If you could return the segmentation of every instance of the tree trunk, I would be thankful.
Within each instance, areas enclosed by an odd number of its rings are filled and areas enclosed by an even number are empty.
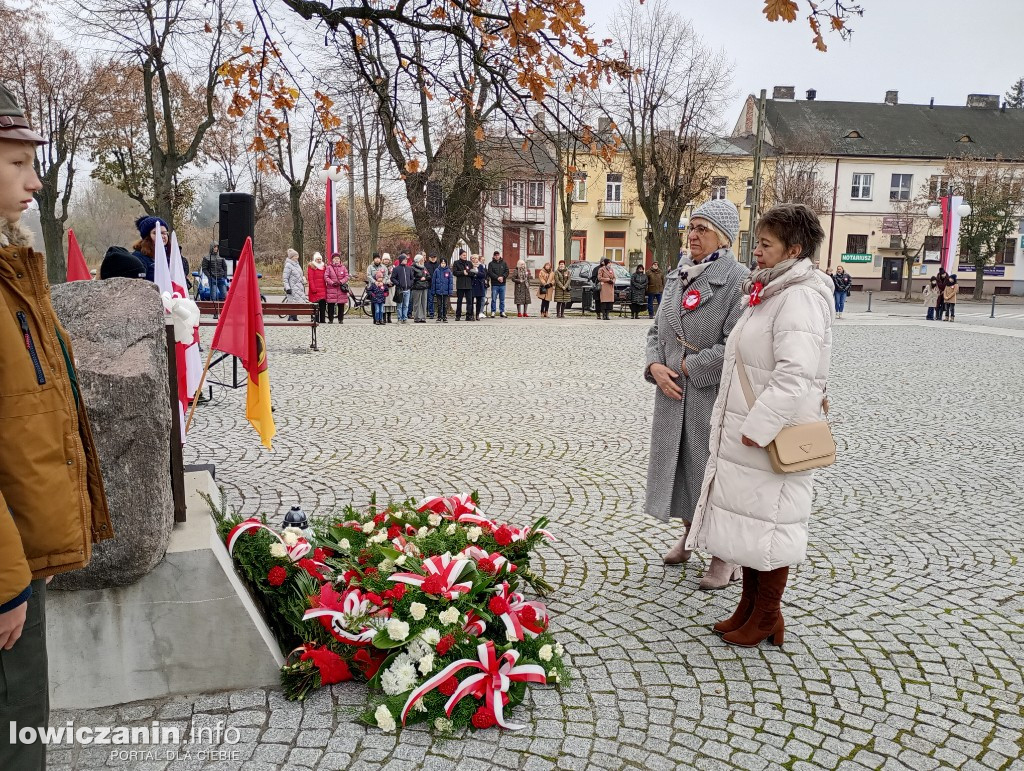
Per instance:
[[[976,264],[975,283],[973,298],[974,300],[979,301],[983,299],[984,269],[985,264]]]
[[[368,221],[369,235],[369,253],[367,256],[368,261],[372,261],[370,255],[377,253],[379,244],[379,233],[382,219],[370,217]]]
[[[912,300],[912,289],[913,283],[912,279],[913,267],[916,258],[905,255],[904,260],[905,273],[906,279],[904,300]]]
[[[48,281],[52,285],[66,282],[67,266],[64,239],[64,221],[56,215],[58,197],[56,174],[47,174],[42,178],[43,186],[35,196],[40,209],[40,224],[43,235],[43,247],[45,254]]]
[[[663,269],[665,273],[676,268],[679,261],[680,239],[678,229],[661,229],[655,228],[651,230],[650,239],[653,243],[653,250],[654,259]]]
[[[304,224],[301,207],[302,187],[293,183],[289,188],[289,199],[290,211],[292,219],[292,248],[296,250],[300,255],[304,254]],[[327,260],[331,260],[331,255],[325,255]]]
[[[173,232],[175,228],[174,205],[174,173],[170,165],[165,163],[161,169],[157,163],[153,163],[153,170],[155,214],[166,222],[169,231]]]

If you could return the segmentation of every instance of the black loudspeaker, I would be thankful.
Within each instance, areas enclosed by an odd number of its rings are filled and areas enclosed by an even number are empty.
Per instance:
[[[255,226],[255,201],[252,195],[245,193],[221,193],[219,199],[219,254],[229,260],[237,260],[240,256],[247,238],[253,238]]]

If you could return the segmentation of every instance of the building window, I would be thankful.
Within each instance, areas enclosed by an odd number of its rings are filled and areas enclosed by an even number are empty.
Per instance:
[[[929,180],[929,199],[933,201],[938,201],[942,198],[950,194],[950,179],[949,175],[932,175]]]
[[[1006,238],[1003,252],[995,254],[995,264],[1000,265],[1014,265],[1015,261],[1016,242],[1016,238]]]
[[[895,234],[897,235],[890,235],[890,243],[889,248],[893,250],[902,250],[903,246],[903,239],[901,235]]]
[[[622,173],[608,173],[606,180],[606,196],[605,200],[609,202],[620,202],[622,193]]]
[[[525,203],[525,182],[521,181],[512,181],[510,184],[510,194],[509,196],[512,207],[523,207]]]
[[[873,174],[865,173],[854,173],[852,179],[851,198],[855,200],[871,200],[872,196]]]
[[[528,198],[528,206],[531,208],[543,208],[545,196],[545,183],[541,181],[529,181]]]
[[[587,175],[584,173],[576,173],[573,179],[573,187],[571,200],[574,202],[584,203],[587,199]]]
[[[752,206],[753,200],[753,178],[748,178],[746,181],[745,206]]]
[[[867,248],[868,236],[865,234],[850,234],[847,238],[846,254],[864,254],[868,253],[868,246]]]
[[[942,241],[942,237],[938,235],[930,235],[924,237],[923,252],[923,262],[941,262]]]
[[[747,250],[749,246],[750,236],[749,231],[741,231],[739,234],[739,248],[738,257],[742,260],[746,258],[748,253]]]
[[[727,196],[727,191],[728,181],[727,177],[714,177],[711,181],[711,196],[712,200],[724,200]]]
[[[604,256],[614,262],[620,263],[624,262],[625,252],[625,237],[626,235],[624,231],[609,231],[604,233]]]
[[[527,241],[527,254],[531,256],[538,256],[544,254],[544,243],[545,231],[541,230],[529,229]]]
[[[502,181],[496,189],[491,192],[491,206],[501,208],[508,206],[508,189],[507,182]]]
[[[890,201],[905,201],[910,200],[911,195],[912,175],[908,174],[894,174],[891,176],[890,197]]]

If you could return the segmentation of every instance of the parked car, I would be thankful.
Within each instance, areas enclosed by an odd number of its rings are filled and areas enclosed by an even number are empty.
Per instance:
[[[598,264],[593,262],[576,262],[571,264],[569,268],[571,280],[570,287],[570,301],[567,307],[571,307],[576,303],[581,303],[586,311],[593,310],[593,291],[594,285],[590,278]],[[630,290],[630,275],[627,269],[615,263],[610,263],[615,273],[615,303],[629,302]],[[589,290],[585,294],[584,289]]]

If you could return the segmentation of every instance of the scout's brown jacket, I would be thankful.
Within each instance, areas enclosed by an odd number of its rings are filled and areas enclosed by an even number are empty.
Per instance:
[[[24,592],[31,580],[84,567],[90,559],[93,542],[113,536],[97,455],[86,413],[74,384],[73,352],[67,334],[58,321],[51,304],[43,256],[31,250],[29,237],[19,226],[0,221],[0,605]]]

